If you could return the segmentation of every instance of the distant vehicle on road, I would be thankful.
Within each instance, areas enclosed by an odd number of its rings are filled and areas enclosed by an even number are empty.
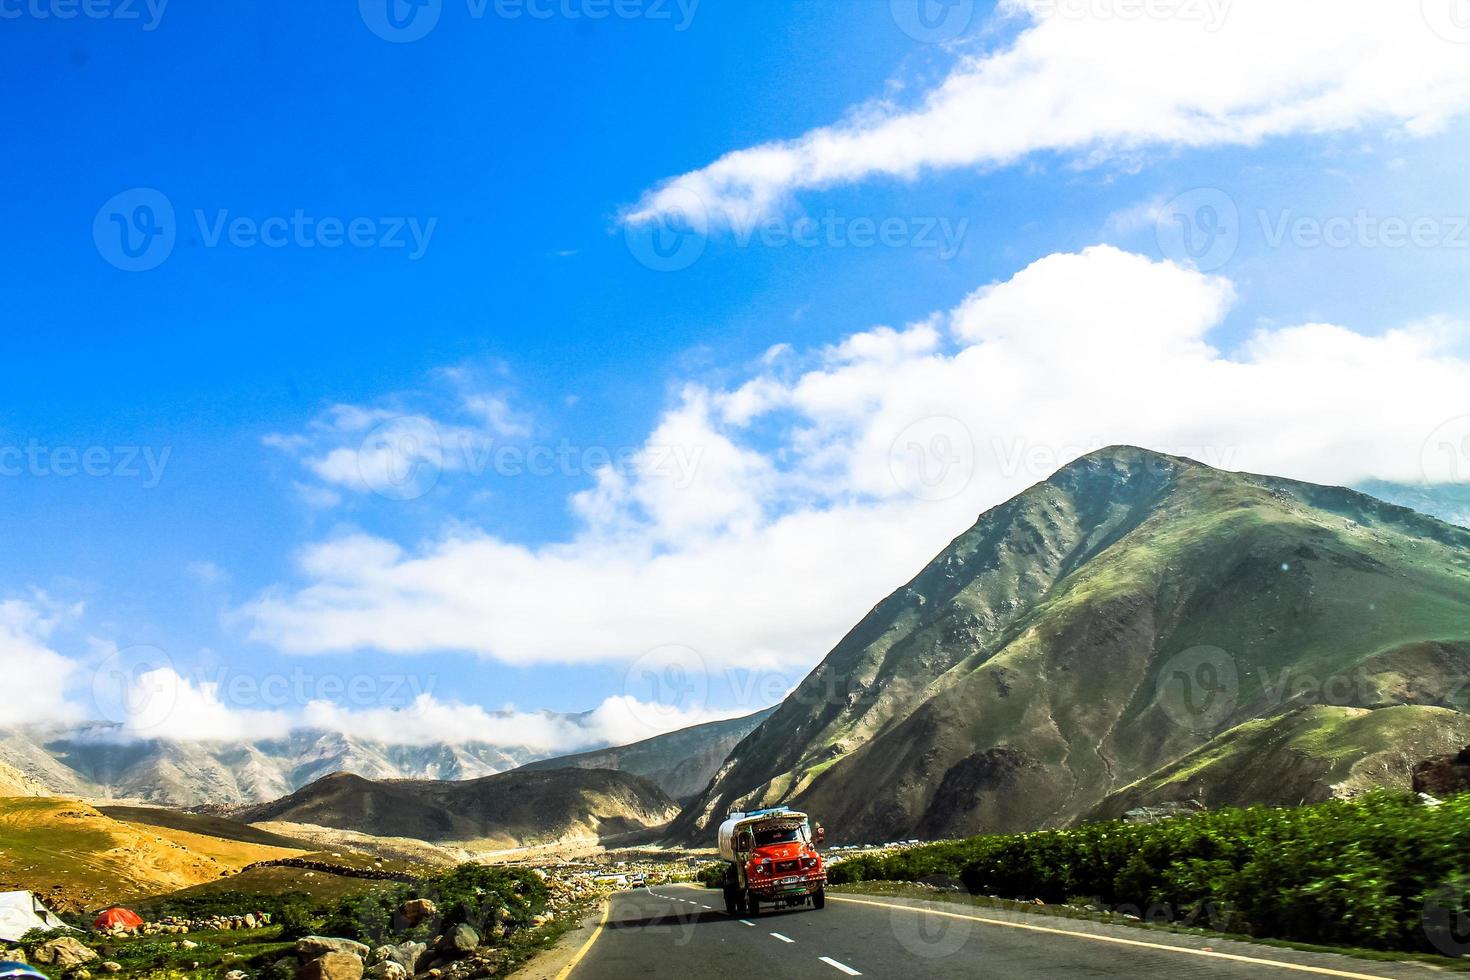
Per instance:
[[[824,909],[827,878],[823,859],[816,849],[825,838],[823,827],[813,827],[807,814],[785,808],[775,808],[748,812],[732,812],[719,829],[719,851],[727,866],[722,888],[728,914],[758,916],[762,904],[778,907],[790,907],[810,902],[814,909]]]
[[[634,874],[629,880],[630,887],[635,889],[648,887],[648,883],[646,875],[642,874]]]

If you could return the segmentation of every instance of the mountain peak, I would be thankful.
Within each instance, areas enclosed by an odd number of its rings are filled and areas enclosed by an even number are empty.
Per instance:
[[[1095,467],[1102,464],[1109,464],[1131,470],[1142,468],[1174,472],[1185,467],[1211,468],[1189,457],[1172,455],[1146,448],[1127,444],[1115,444],[1086,453],[1059,469],[1057,476],[1075,468]]]

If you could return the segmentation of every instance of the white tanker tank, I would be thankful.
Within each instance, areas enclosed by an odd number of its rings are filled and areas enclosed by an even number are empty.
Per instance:
[[[773,808],[746,813],[738,812],[733,813],[721,824],[718,834],[719,854],[724,861],[738,863],[744,859],[736,854],[736,839],[741,830],[753,828],[758,825],[770,823],[797,822],[806,830],[805,838],[811,840],[809,817],[804,813],[786,808]]]

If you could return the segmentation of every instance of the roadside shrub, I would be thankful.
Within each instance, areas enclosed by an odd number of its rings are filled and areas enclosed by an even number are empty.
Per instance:
[[[488,941],[498,932],[512,932],[529,927],[534,917],[545,910],[548,897],[546,886],[538,876],[526,870],[494,868],[476,864],[462,864],[448,871],[412,884],[406,884],[344,898],[332,909],[321,928],[329,934],[374,945],[390,940],[425,939],[437,929],[449,928],[462,923],[469,925]],[[419,898],[431,899],[439,909],[439,923],[424,922],[410,930],[395,922],[395,912],[404,901]]]
[[[1058,903],[1076,895],[1156,921],[1186,921],[1263,937],[1384,949],[1434,951],[1425,930],[1425,909],[1470,866],[1470,793],[1431,808],[1412,798],[1377,792],[1359,799],[1290,809],[1250,808],[1201,813],[1147,825],[1108,822],[1059,831],[980,837],[916,848],[893,855],[855,857],[830,868],[829,879],[836,884],[878,879],[916,881],[939,875],[958,877],[971,893]]]
[[[707,888],[722,888],[727,871],[726,865],[722,862],[709,863],[700,868],[695,877],[696,882]]]

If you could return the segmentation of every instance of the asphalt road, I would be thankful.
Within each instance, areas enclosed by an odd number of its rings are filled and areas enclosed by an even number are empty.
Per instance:
[[[725,914],[719,892],[692,886],[665,886],[615,895],[601,928],[591,936],[569,968],[570,980],[624,980],[628,978],[669,978],[675,980],[746,980],[753,978],[841,980],[846,976],[921,978],[1048,978],[1123,977],[1214,978],[1335,976],[1360,978],[1425,976],[1423,967],[1369,961],[1045,916],[999,912],[959,905],[852,895],[830,895],[825,910],[802,908],[740,919]]]

